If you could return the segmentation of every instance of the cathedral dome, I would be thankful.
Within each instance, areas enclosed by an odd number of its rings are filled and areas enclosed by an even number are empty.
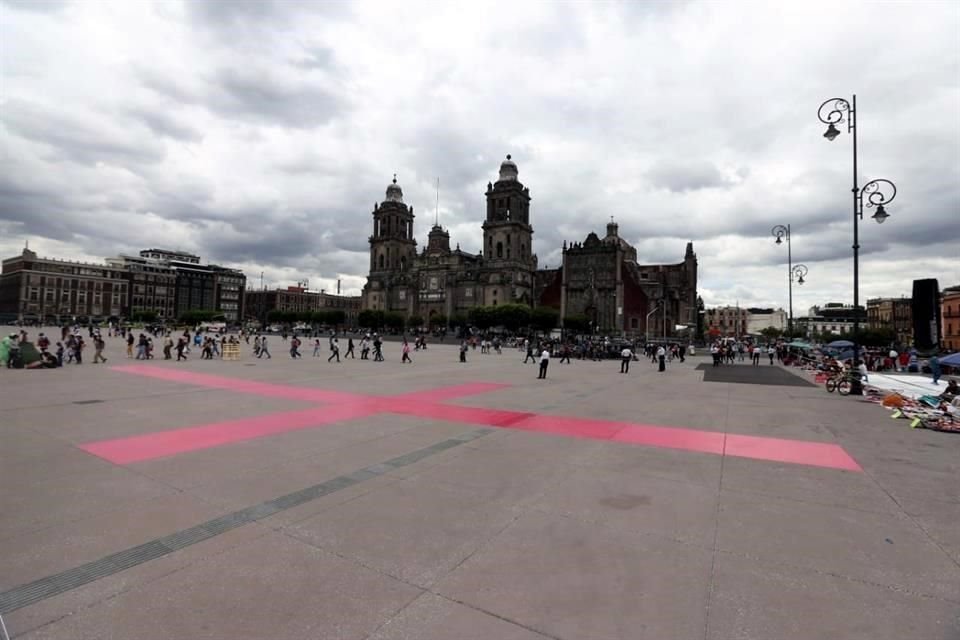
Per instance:
[[[403,203],[403,193],[401,188],[397,183],[395,174],[393,180],[386,190],[386,201]]]
[[[503,181],[508,180],[518,180],[518,169],[516,163],[512,161],[511,156],[508,154],[505,161],[501,163],[499,174],[499,180]]]

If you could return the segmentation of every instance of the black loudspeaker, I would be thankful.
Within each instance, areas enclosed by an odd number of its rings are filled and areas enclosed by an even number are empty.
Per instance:
[[[912,309],[914,336],[914,346],[921,350],[929,350],[938,349],[941,335],[938,280],[934,279],[923,279],[913,281]]]

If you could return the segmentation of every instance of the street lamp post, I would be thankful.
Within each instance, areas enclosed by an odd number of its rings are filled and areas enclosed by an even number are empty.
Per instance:
[[[648,344],[650,343],[649,324],[650,317],[659,310],[659,307],[654,307],[654,309],[647,314],[645,322],[646,340]]]
[[[771,233],[776,239],[776,244],[782,244],[784,238],[786,239],[788,251],[788,294],[789,306],[788,331],[791,337],[793,333],[793,326],[792,287],[794,277],[797,277],[798,284],[802,285],[809,269],[804,265],[792,265],[791,228],[789,224],[787,225],[777,225],[772,228]]]
[[[818,119],[829,126],[823,135],[828,141],[832,141],[841,133],[835,125],[842,123],[846,119],[848,133],[852,134],[853,160],[853,180],[852,184],[853,206],[853,236],[854,316],[854,355],[853,368],[857,368],[859,364],[859,236],[858,222],[863,218],[864,201],[866,197],[868,208],[877,208],[872,218],[881,225],[889,216],[885,210],[884,205],[892,202],[896,195],[896,187],[891,181],[884,179],[871,180],[861,188],[858,183],[857,146],[857,123],[856,94],[849,103],[845,98],[832,98],[823,102],[818,109]],[[851,385],[851,394],[862,395],[862,384],[855,375]]]

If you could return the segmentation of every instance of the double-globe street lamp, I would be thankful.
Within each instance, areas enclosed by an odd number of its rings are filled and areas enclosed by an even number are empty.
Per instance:
[[[833,141],[840,133],[836,126],[846,120],[848,133],[852,134],[853,144],[853,218],[854,300],[853,304],[854,326],[853,331],[854,353],[853,364],[855,370],[859,364],[859,247],[858,221],[862,219],[865,199],[867,208],[877,208],[872,217],[877,223],[883,223],[889,216],[886,211],[884,205],[892,202],[896,195],[896,187],[891,181],[884,179],[873,180],[865,184],[862,188],[858,186],[857,122],[856,95],[854,94],[851,101],[841,98],[832,98],[823,102],[818,111],[819,120],[829,126],[823,136],[829,141]],[[858,377],[854,375],[851,385],[851,394],[862,395],[862,386]]]
[[[808,268],[803,264],[793,265],[792,260],[791,233],[790,224],[786,225],[777,225],[772,228],[771,233],[776,239],[776,244],[782,244],[784,238],[786,239],[788,251],[788,299],[789,303],[788,332],[793,338],[794,320],[792,302],[792,285],[795,277],[797,278],[797,282],[801,285],[805,282],[804,277],[808,272]]]

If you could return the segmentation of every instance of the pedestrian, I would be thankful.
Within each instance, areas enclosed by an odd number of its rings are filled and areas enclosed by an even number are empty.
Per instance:
[[[752,362],[753,366],[759,366],[760,359],[761,355],[759,345],[753,345],[751,348],[752,358]]]
[[[183,360],[187,360],[185,353],[187,346],[187,339],[181,336],[178,340],[176,347],[177,355],[177,361]]]
[[[313,357],[319,357],[321,349],[321,345],[320,340],[318,337],[315,341],[313,352]]]
[[[300,339],[296,335],[292,335],[290,343],[290,352],[291,358],[296,359],[302,357],[299,351],[299,347],[301,343]]]
[[[528,360],[535,363],[537,361],[534,355],[534,346],[531,341],[525,340],[524,342],[526,346],[526,355],[523,363],[526,364]]]
[[[938,357],[935,353],[929,360],[928,364],[931,370],[932,378],[932,382],[935,386],[939,384],[939,380],[941,376],[941,365]]]
[[[126,337],[127,353],[127,358],[133,358],[133,350],[134,338],[131,331],[129,334],[128,332]]]
[[[82,364],[82,352],[85,344],[81,336],[78,333],[75,337],[74,359],[76,364]]]
[[[164,342],[163,351],[165,360],[170,360],[172,357],[171,353],[173,346],[173,342],[172,337],[169,333],[164,337]]]
[[[95,356],[94,354],[93,363],[101,362],[106,363],[107,359],[103,355],[103,350],[105,347],[105,343],[101,336],[98,332],[94,338]]]
[[[548,348],[545,345],[540,355],[539,365],[540,363],[538,379],[546,379],[546,376],[550,358],[550,353]]]
[[[860,360],[858,368],[859,375],[862,382],[868,382],[868,369],[866,363]]]
[[[769,357],[769,361],[770,365],[774,365],[774,356],[776,355],[776,351],[775,347],[771,344],[770,344],[767,349],[767,353]]]
[[[621,359],[621,364],[620,373],[629,374],[629,369],[630,361],[632,360],[633,354],[629,346],[624,346],[620,353]]]
[[[660,345],[656,352],[656,356],[659,364],[658,369],[659,372],[664,372],[666,367],[665,368],[666,354],[666,350],[663,345]]]
[[[373,340],[374,362],[380,362],[384,361],[382,350],[382,342],[379,336],[375,333]]]
[[[467,363],[466,354],[467,356],[468,346],[466,340],[462,340],[459,350],[460,351],[459,356],[459,362],[463,363]]]
[[[406,362],[412,363],[412,359],[410,357],[410,346],[405,338],[402,345],[402,363],[408,363]]]
[[[355,353],[354,349],[355,349],[354,343],[352,337],[348,337],[348,342],[347,351],[344,356],[344,358],[349,357],[353,359],[356,359]]]
[[[369,342],[369,338],[366,336],[361,339],[360,345],[361,351],[361,360],[368,360],[368,357],[370,349]]]
[[[331,362],[335,358],[338,363],[340,362],[339,349],[339,344],[337,338],[331,338],[330,343],[330,348],[331,354],[328,358],[328,362]]]
[[[273,359],[269,351],[268,346],[267,336],[263,335],[260,340],[260,349],[257,357],[260,359],[265,353],[268,359]]]

